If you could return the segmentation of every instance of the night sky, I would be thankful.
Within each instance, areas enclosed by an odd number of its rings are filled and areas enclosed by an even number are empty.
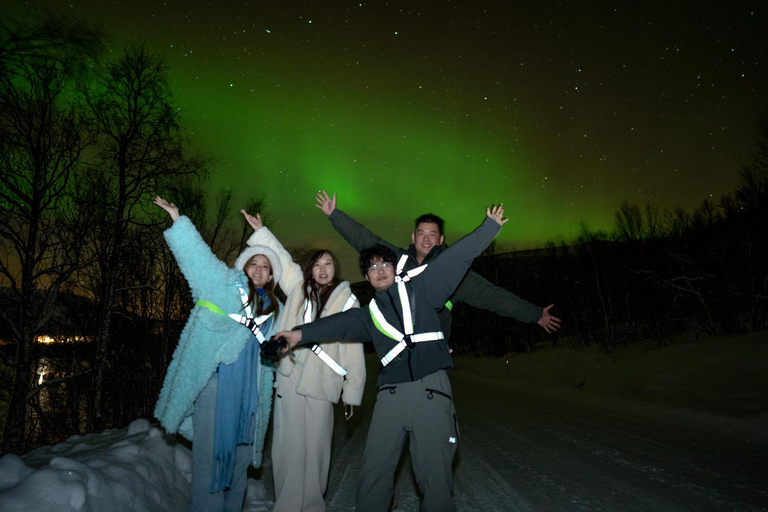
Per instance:
[[[757,1],[525,1],[448,0],[351,2],[343,0],[230,2],[113,0],[23,2],[11,0],[7,12],[21,19],[41,6],[103,26],[114,37],[115,51],[126,42],[146,41],[151,49],[162,51],[168,61],[175,102],[180,106],[191,146],[215,159],[211,167],[213,189],[230,187],[242,198],[265,193],[270,227],[287,244],[319,245],[335,249],[347,266],[354,258],[314,203],[314,194],[320,187],[339,194],[339,206],[393,243],[407,244],[414,217],[429,210],[446,218],[448,242],[479,225],[484,205],[503,202],[510,220],[498,240],[509,249],[540,246],[547,241],[571,241],[579,234],[582,221],[592,229],[611,229],[614,213],[623,200],[670,209],[680,205],[689,210],[736,188],[739,168],[750,161],[758,115],[768,113],[768,5]],[[347,267],[346,278],[359,279],[353,268]]]

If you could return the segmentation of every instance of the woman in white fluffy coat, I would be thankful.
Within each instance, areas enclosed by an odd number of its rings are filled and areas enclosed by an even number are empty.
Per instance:
[[[251,330],[228,316],[232,314],[252,318],[262,316],[258,323],[266,338],[275,332],[282,306],[274,294],[274,284],[282,273],[274,251],[266,247],[253,246],[243,251],[235,263],[235,268],[229,268],[215,256],[187,217],[181,216],[175,205],[157,196],[154,203],[170,214],[174,224],[163,233],[189,285],[195,302],[168,369],[154,413],[168,433],[179,432],[192,441],[191,512],[238,512],[242,510],[247,481],[248,465],[260,466],[265,433],[267,429],[272,396],[273,368],[260,362],[258,341]]]
[[[360,405],[365,381],[364,347],[360,343],[332,342],[322,344],[322,349],[348,373],[341,376],[312,351],[301,349],[282,359],[277,369],[272,450],[273,473],[276,501],[273,512],[324,512],[326,508],[324,498],[329,470],[333,424],[333,405],[341,398],[344,404],[351,406]],[[262,223],[258,213],[255,217],[241,211],[255,231],[248,241],[248,245],[260,245],[268,247],[276,253],[283,271],[278,283],[287,296],[286,305],[278,323],[278,330],[287,330],[321,317],[325,317],[359,305],[352,293],[348,281],[340,282],[336,275],[337,265],[330,251],[317,251],[303,271],[277,239]]]

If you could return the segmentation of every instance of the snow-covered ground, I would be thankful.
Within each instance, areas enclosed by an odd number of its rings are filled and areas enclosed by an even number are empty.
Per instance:
[[[768,510],[768,359],[768,331],[712,340],[689,341],[649,351],[643,343],[605,355],[593,348],[582,350],[543,348],[507,359],[458,358],[451,377],[462,437],[454,467],[456,503],[461,511],[553,510]],[[0,459],[0,507],[1,511],[186,511],[191,453],[185,443],[178,443],[143,418],[124,429],[73,437],[64,443],[34,451],[22,457],[7,455]],[[371,357],[371,376],[364,403],[347,423],[337,414],[331,472],[327,500],[329,512],[352,511],[354,503],[354,484],[375,396],[375,359]],[[262,470],[251,474],[245,511],[271,511],[271,462],[268,457]],[[397,474],[396,499],[401,511],[418,511],[418,495],[406,453]]]

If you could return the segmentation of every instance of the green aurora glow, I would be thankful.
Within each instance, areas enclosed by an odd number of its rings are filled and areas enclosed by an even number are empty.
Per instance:
[[[408,2],[147,2],[51,0],[46,7],[102,25],[114,36],[115,52],[127,41],[143,41],[166,56],[175,102],[180,106],[191,147],[213,158],[211,189],[231,188],[241,200],[265,193],[271,228],[286,245],[325,246],[338,252],[350,279],[354,255],[313,205],[317,189],[338,193],[339,207],[391,242],[406,245],[416,216],[429,210],[446,218],[449,242],[479,225],[486,205],[503,202],[510,220],[498,240],[507,248],[526,248],[575,239],[584,223],[591,229],[611,230],[615,212],[623,200],[671,209],[680,204],[688,210],[735,188],[739,167],[749,162],[757,116],[766,110],[766,38],[761,35],[768,17],[765,6],[741,4],[705,11],[696,2],[598,3],[587,9],[576,3],[434,1],[418,7]],[[8,12],[20,19],[40,10],[37,4],[13,0]]]

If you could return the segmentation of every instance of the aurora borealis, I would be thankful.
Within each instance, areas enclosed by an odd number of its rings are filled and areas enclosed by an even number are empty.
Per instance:
[[[750,162],[758,115],[768,113],[768,76],[766,72],[768,8],[762,1],[707,2],[650,0],[536,2],[431,0],[425,2],[389,1],[190,1],[58,0],[30,2],[11,0],[5,11],[20,20],[46,9],[103,26],[113,37],[114,51],[126,43],[143,41],[166,56],[175,100],[181,110],[191,146],[216,160],[210,167],[212,188],[232,187],[240,198],[265,193],[271,229],[287,244],[323,245],[338,252],[349,273],[352,254],[312,203],[319,188],[338,193],[340,207],[392,243],[407,243],[414,217],[429,210],[446,218],[449,242],[475,227],[482,220],[481,206],[502,201],[510,219],[498,241],[507,247],[524,248],[576,238],[583,222],[592,229],[609,229],[622,200],[670,209],[678,205],[690,210],[707,198],[715,199],[736,187],[740,167]]]

